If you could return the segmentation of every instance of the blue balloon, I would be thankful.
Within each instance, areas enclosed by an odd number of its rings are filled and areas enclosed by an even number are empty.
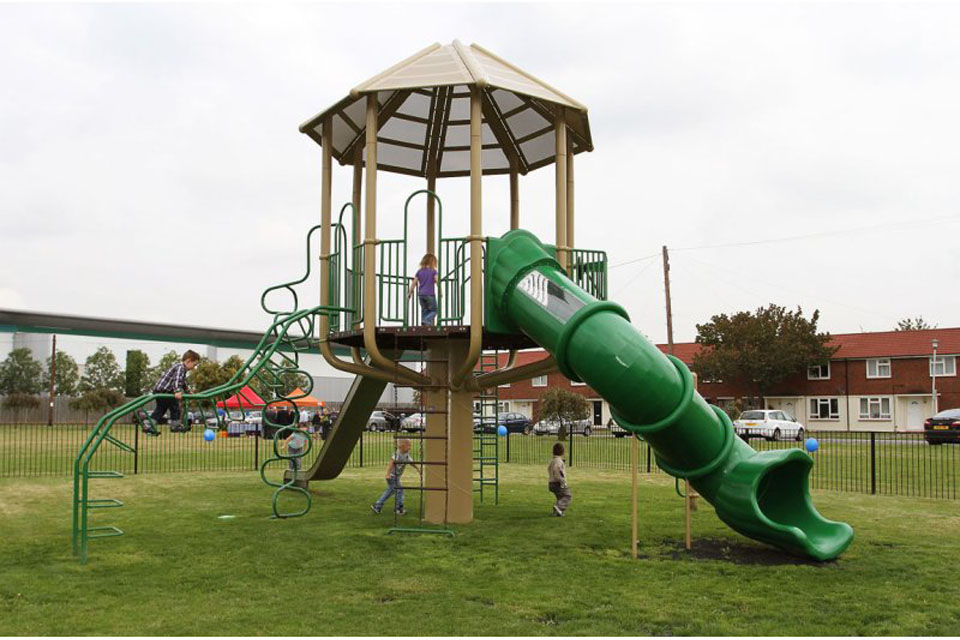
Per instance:
[[[206,429],[204,432],[204,439],[209,442],[215,440],[216,436],[216,432],[214,430],[210,429]]]
[[[507,427],[503,425],[499,425],[497,429],[497,434],[500,436],[506,436],[508,433]]]
[[[817,439],[811,437],[805,440],[805,447],[808,452],[812,453],[818,450],[819,446]]]

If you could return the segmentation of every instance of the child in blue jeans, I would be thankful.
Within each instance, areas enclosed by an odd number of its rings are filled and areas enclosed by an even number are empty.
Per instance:
[[[420,267],[411,281],[408,292],[408,298],[412,298],[415,292],[417,293],[421,311],[421,326],[433,326],[437,313],[437,298],[436,293],[437,271],[437,259],[435,255],[428,253],[423,256]]]
[[[409,439],[402,439],[398,441],[398,448],[389,463],[386,476],[387,488],[376,502],[371,506],[371,510],[377,514],[381,513],[382,508],[387,499],[395,493],[395,513],[402,516],[406,513],[404,509],[404,491],[400,479],[405,469],[408,464],[421,473],[421,469],[414,464],[409,454],[411,444]]]

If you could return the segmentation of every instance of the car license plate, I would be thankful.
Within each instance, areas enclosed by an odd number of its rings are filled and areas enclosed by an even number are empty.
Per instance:
[[[946,430],[950,427],[947,425],[935,425],[932,427],[936,430]]]

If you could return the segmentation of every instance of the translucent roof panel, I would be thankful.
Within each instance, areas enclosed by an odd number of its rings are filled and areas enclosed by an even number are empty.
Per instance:
[[[460,176],[469,174],[470,112],[470,91],[479,91],[482,108],[482,166],[484,175],[508,173],[513,162],[521,174],[552,163],[556,155],[554,130],[559,115],[563,113],[573,153],[593,150],[586,108],[571,98],[475,44],[466,47],[456,41],[450,45],[432,45],[354,88],[347,97],[301,126],[301,131],[322,145],[323,122],[331,122],[332,154],[341,164],[351,164],[366,142],[366,96],[376,95],[378,107],[378,169],[419,176]]]

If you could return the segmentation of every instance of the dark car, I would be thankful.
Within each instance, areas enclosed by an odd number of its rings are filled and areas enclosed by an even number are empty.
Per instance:
[[[927,442],[932,445],[937,445],[945,443],[960,443],[960,408],[945,410],[940,412],[925,421],[924,426],[924,436]]]
[[[514,412],[505,412],[499,414],[496,423],[483,421],[482,428],[485,433],[496,433],[499,426],[505,426],[508,433],[519,433],[528,434],[532,433],[533,425],[532,421],[522,414]],[[477,425],[477,421],[475,416],[475,428]]]

